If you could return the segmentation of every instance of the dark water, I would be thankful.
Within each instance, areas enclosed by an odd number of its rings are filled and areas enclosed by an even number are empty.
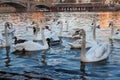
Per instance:
[[[44,51],[34,52],[24,52],[26,53],[20,52],[12,52],[11,49],[7,48],[1,48],[0,51],[0,71],[12,72],[15,73],[32,75],[36,77],[45,77],[50,78],[56,80],[119,80],[120,78],[120,67],[119,69],[120,63],[120,48],[116,47],[111,47],[111,52],[109,57],[107,60],[95,63],[81,63],[80,60],[80,50],[72,50],[68,49],[63,46],[56,46]],[[24,78],[19,79],[22,80],[24,80]]]

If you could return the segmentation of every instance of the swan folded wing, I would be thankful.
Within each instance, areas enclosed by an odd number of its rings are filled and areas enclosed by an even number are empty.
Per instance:
[[[72,43],[68,43],[71,47],[72,48],[81,48],[81,40],[77,40]]]
[[[98,59],[99,58],[100,59],[104,59],[108,57],[110,50],[108,44],[104,43],[100,45],[98,46],[100,46],[95,52],[95,58]]]
[[[77,45],[81,44],[80,40],[77,40],[71,43],[69,42],[68,44],[72,46],[73,45]]]
[[[96,45],[95,43],[89,50],[86,54],[87,54],[87,55],[95,52],[95,51],[98,47],[97,43]]]
[[[14,46],[15,50],[22,51],[24,49],[23,45],[20,45],[18,44]],[[22,43],[21,42],[21,44],[22,44]]]
[[[71,47],[77,48],[81,48],[81,44],[72,44]]]
[[[40,45],[37,43],[30,41],[26,41],[28,42],[17,44],[15,48],[17,48],[15,49],[20,51],[24,49],[26,50],[24,51],[37,51],[41,49],[41,45]]]
[[[98,44],[94,45],[90,48],[86,54],[86,58],[90,61],[91,61],[95,60],[96,56],[95,58],[96,50],[100,47],[97,45]]]
[[[106,51],[105,47],[104,46],[100,46],[99,48],[95,50],[95,58],[101,58],[103,55],[104,57],[104,55]]]
[[[29,44],[27,42],[25,49],[27,51],[36,51],[41,50],[41,45],[37,43],[31,41]]]
[[[93,48],[89,50],[87,54],[87,56],[86,56],[89,61],[97,61],[105,59],[109,56],[110,50],[109,45],[105,43],[103,44],[104,43],[100,44],[95,45],[97,46],[91,47]]]

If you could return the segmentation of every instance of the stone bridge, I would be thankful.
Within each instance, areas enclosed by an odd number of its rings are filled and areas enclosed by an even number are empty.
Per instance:
[[[60,12],[58,11],[62,12],[67,11],[69,12],[78,11],[76,12],[81,11],[107,11],[105,10],[110,11],[116,11],[120,10],[120,5],[116,6],[112,5],[108,5],[101,3],[84,3],[86,4],[82,3],[84,4],[79,3],[77,4],[73,3],[67,4],[69,3],[60,3],[60,4],[58,3],[54,4],[50,4],[46,3],[43,1],[40,2],[28,0],[0,0],[0,12],[19,12],[34,11],[51,11],[56,12],[56,11]]]
[[[0,0],[0,5],[6,5],[4,4],[9,5],[10,8],[10,6],[16,9],[15,10],[14,12],[19,12],[20,11],[21,12],[26,11],[24,12],[29,11],[40,11],[40,9],[44,9],[43,8],[47,10],[49,10],[50,5],[47,4],[43,2],[38,2],[27,0]],[[0,8],[1,8],[1,7],[0,6]],[[2,6],[2,8],[3,8],[3,7]],[[4,12],[4,11],[3,10],[3,12]]]

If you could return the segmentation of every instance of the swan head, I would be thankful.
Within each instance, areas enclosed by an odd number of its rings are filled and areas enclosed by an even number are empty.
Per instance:
[[[71,36],[80,35],[81,35],[85,32],[84,29],[78,29],[80,30],[76,30],[74,34]]]
[[[13,39],[17,40],[17,38],[18,37],[14,36]]]
[[[58,21],[57,24],[57,25],[62,24],[62,21]]]
[[[117,31],[120,31],[120,29],[117,29]]]
[[[119,34],[120,30],[120,29],[117,29],[116,33],[114,34]]]
[[[49,47],[50,47],[50,45],[51,39],[49,38],[46,39],[47,42]]]
[[[35,24],[35,21],[33,21],[32,24]]]
[[[50,30],[49,26],[45,26],[45,29],[49,30],[50,32]]]
[[[13,25],[9,22],[6,22],[5,24],[5,28],[9,28],[9,30],[11,25]]]
[[[100,25],[99,24],[96,28],[100,29]]]
[[[17,44],[17,37],[15,36],[11,39],[14,39],[14,44]]]
[[[110,21],[109,23],[109,27],[113,27],[114,24],[113,21]]]

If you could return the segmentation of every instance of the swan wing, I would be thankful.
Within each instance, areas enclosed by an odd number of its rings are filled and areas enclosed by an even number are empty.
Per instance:
[[[103,43],[98,46],[100,46],[99,49],[98,49],[94,52],[97,52],[95,54],[96,58],[102,59],[103,58],[107,58],[110,52],[110,49],[108,44],[107,43]]]
[[[36,51],[41,50],[41,45],[37,43],[30,41],[26,41],[28,42],[21,43],[16,45],[15,48],[15,49],[20,51],[24,49],[27,51]]]
[[[81,48],[81,40],[79,39],[71,43],[67,43],[72,47],[70,48],[77,48],[75,49],[80,48]]]
[[[41,50],[41,47],[43,47],[39,44],[35,42],[30,41],[30,42],[25,43],[25,50],[30,51],[36,51]]]
[[[89,61],[93,61],[91,62],[95,61],[99,61],[104,59],[108,57],[109,53],[109,48],[107,44],[100,44],[102,45],[97,44],[91,48],[87,53],[86,55],[86,59]]]
[[[81,46],[82,42],[81,39],[79,39],[73,42],[74,43],[70,43],[68,44],[72,47],[70,48],[81,48],[82,44]],[[89,48],[93,45],[95,45],[90,42],[86,42],[86,48]]]
[[[94,54],[95,56],[95,58],[99,58],[103,56],[105,53],[105,47],[104,46],[100,46],[100,47],[96,49]]]

